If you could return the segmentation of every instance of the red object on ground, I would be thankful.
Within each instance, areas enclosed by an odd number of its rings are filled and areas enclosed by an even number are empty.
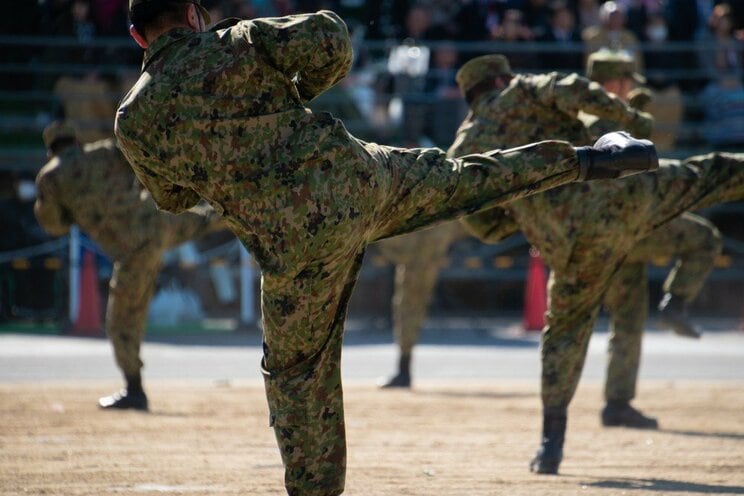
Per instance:
[[[95,258],[94,253],[85,250],[80,278],[80,291],[78,315],[72,330],[72,335],[83,336],[102,336],[101,299],[98,287],[98,282]]]
[[[545,324],[545,315],[547,308],[547,285],[546,268],[539,253],[536,249],[530,248],[530,259],[528,270],[524,296],[524,306],[523,325],[525,330],[530,331],[541,331]]]

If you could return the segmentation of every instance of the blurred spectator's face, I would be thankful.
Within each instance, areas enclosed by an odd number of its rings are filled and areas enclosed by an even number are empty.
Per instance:
[[[596,0],[578,0],[577,4],[580,9],[596,9],[598,6]]]
[[[607,91],[616,95],[624,101],[627,101],[628,97],[628,93],[633,90],[635,83],[632,78],[622,78],[618,79],[614,79],[606,81],[602,84],[603,88]]]
[[[555,28],[565,31],[572,31],[575,26],[575,22],[573,14],[567,9],[560,9],[554,14],[553,21]]]
[[[733,31],[733,25],[731,17],[732,16],[726,15],[721,17],[717,18],[713,24],[714,31],[717,36],[722,37],[729,37]]]
[[[409,35],[416,37],[423,35],[430,26],[430,15],[427,9],[419,7],[415,7],[410,10],[406,20],[406,25]]]
[[[76,1],[72,3],[71,11],[73,18],[76,22],[80,22],[87,21],[89,16],[90,6],[88,2],[84,1]]]
[[[625,17],[621,10],[615,10],[609,14],[607,21],[607,29],[614,31],[620,30],[624,28],[625,21]]]
[[[458,58],[458,54],[457,50],[453,47],[448,46],[437,49],[434,53],[434,63],[437,68],[451,68],[455,66],[457,62]]]
[[[521,15],[519,11],[513,10],[509,10],[504,13],[504,18],[500,27],[500,38],[507,40],[516,40],[520,38],[523,30],[523,27],[521,21]]]

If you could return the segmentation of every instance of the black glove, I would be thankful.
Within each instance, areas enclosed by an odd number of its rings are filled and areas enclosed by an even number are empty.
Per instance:
[[[652,142],[644,139],[635,139],[627,133],[621,131],[606,134],[602,136],[590,147],[577,147],[576,150],[580,165],[579,181],[618,178],[649,171],[654,171],[658,169],[658,158],[655,147]]]

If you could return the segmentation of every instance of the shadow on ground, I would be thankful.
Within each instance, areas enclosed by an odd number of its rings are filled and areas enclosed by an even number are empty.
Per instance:
[[[744,495],[744,487],[740,486],[731,486],[708,484],[704,484],[680,481],[659,479],[613,479],[580,484],[583,486],[612,489],[654,491],[665,493],[673,492],[686,493],[706,493],[724,495],[732,494],[735,495]]]

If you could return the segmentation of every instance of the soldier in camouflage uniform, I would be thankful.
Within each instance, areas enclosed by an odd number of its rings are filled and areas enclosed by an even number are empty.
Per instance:
[[[518,103],[507,110],[507,105],[498,104],[499,119],[510,120],[533,127],[522,142],[516,143],[510,138],[510,144],[514,146],[544,139],[563,139],[576,144],[585,145],[593,141],[577,115],[582,110],[615,122],[619,119],[636,134],[649,134],[652,120],[648,114],[630,109],[598,87],[576,74],[564,76],[552,73],[543,75],[521,75],[510,80],[509,87],[504,89],[502,97]],[[434,289],[438,272],[444,263],[449,246],[464,234],[455,223],[381,242],[382,253],[396,264],[393,315],[394,334],[399,348],[398,372],[381,386],[384,387],[410,387],[411,381],[410,366],[412,351],[418,339]],[[467,73],[474,68],[480,69],[479,64],[471,64],[460,72],[459,83],[467,85],[470,79],[480,80],[480,75]],[[511,74],[507,61],[503,58],[503,67],[490,68],[504,74]],[[448,154],[451,158],[457,147],[452,147]],[[494,232],[490,232],[490,240],[494,239]],[[553,93],[547,89],[556,87]],[[481,121],[488,116],[480,115]],[[610,131],[619,130],[617,126]]]
[[[392,378],[382,381],[380,385],[384,388],[408,388],[411,384],[411,361],[413,348],[418,341],[434,292],[439,272],[445,265],[450,246],[465,235],[463,228],[458,222],[448,222],[439,226],[384,240],[377,245],[383,256],[395,264],[394,291],[392,302],[393,330],[396,343],[399,348],[398,370]]]
[[[34,211],[41,226],[53,236],[65,235],[72,224],[77,224],[98,244],[114,262],[106,311],[105,329],[112,343],[117,364],[123,373],[126,383],[126,389],[98,400],[101,408],[148,410],[148,400],[142,386],[140,348],[144,334],[149,304],[154,292],[163,252],[220,226],[218,217],[211,208],[202,206],[180,215],[159,211],[151,197],[136,178],[130,166],[117,148],[113,139],[106,139],[82,146],[78,142],[74,130],[69,125],[56,122],[44,129],[43,138],[51,160],[39,171],[36,181],[38,191]]]
[[[655,174],[641,174],[618,181],[601,181],[589,184],[569,185],[512,202],[507,206],[483,211],[463,219],[469,231],[484,241],[498,241],[511,231],[522,230],[531,244],[537,247],[551,270],[549,282],[549,307],[542,337],[542,359],[543,443],[530,469],[542,473],[556,473],[561,460],[568,406],[579,380],[591,332],[603,297],[626,257],[654,230],[689,210],[744,197],[744,155],[712,154],[688,159],[684,162],[666,161]],[[555,101],[566,93],[564,106],[573,112],[581,101],[553,75],[540,76],[545,82],[540,91],[527,92],[519,76],[512,76],[503,57],[495,55],[475,59],[464,66],[458,74],[458,81],[471,107],[471,112],[461,126],[451,153],[460,156],[497,146],[512,146],[542,137],[544,128],[552,135],[579,141],[572,133],[587,133],[584,127],[557,117],[557,109],[545,104]],[[602,93],[600,98],[609,98],[601,107],[617,109],[617,116],[606,116],[625,125],[633,124],[638,112],[623,105],[619,98]],[[599,84],[584,82],[590,90],[600,91]],[[641,415],[626,402],[619,406]],[[633,281],[634,288],[642,287],[642,281]]]
[[[610,313],[610,329],[607,377],[605,388],[606,405],[602,412],[603,425],[624,425],[632,427],[658,428],[656,419],[634,414],[632,410],[622,407],[634,398],[640,360],[642,334],[647,315],[648,290],[646,262],[656,257],[677,258],[676,264],[663,285],[665,294],[659,306],[661,325],[672,329],[679,335],[696,338],[700,336],[686,317],[688,303],[696,297],[722,248],[722,240],[719,231],[707,220],[691,213],[685,213],[658,228],[649,236],[637,244],[630,253],[609,286],[604,302]],[[623,52],[601,50],[590,55],[587,62],[587,77],[599,83],[635,108],[641,108],[650,102],[650,92],[634,87],[636,83],[644,84],[645,79],[635,72],[636,63],[631,56]],[[583,116],[593,137],[620,129],[619,124],[611,120],[589,115]]]
[[[335,495],[343,493],[346,453],[340,362],[344,318],[367,244],[586,177],[612,177],[657,166],[653,145],[619,135],[605,137],[594,147],[575,149],[568,143],[554,141],[450,161],[440,149],[401,149],[363,142],[350,135],[340,121],[325,113],[314,114],[304,105],[345,76],[353,58],[346,24],[332,12],[222,23],[207,30],[199,1],[174,4],[163,0],[131,0],[132,37],[145,49],[142,77],[120,104],[115,129],[121,148],[160,208],[178,213],[203,198],[221,212],[232,230],[253,254],[262,272],[261,294],[264,352],[262,363],[270,415],[285,468],[285,486],[290,495]]]

